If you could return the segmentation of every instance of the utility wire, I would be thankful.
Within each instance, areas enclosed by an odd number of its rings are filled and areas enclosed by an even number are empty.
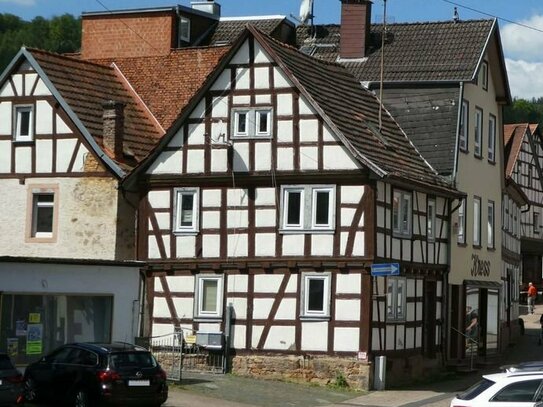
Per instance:
[[[456,6],[465,9],[484,15],[504,21],[513,24],[532,30],[543,33],[543,29],[539,29],[535,27],[502,17],[491,14],[478,9],[473,8],[456,2],[451,0],[440,0],[442,1]]]

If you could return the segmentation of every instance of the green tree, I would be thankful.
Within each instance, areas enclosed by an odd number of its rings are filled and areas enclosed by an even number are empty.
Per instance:
[[[49,20],[42,17],[35,17],[32,21],[28,22],[12,14],[4,14],[0,13],[0,72],[1,74],[22,46],[42,49],[53,52],[62,53],[75,52],[80,49],[81,37],[81,23],[80,19],[67,14],[60,16],[56,16]]]

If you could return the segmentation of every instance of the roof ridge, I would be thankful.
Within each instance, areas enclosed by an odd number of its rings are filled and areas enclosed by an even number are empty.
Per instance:
[[[214,45],[198,46],[186,47],[178,49],[173,49],[169,54],[165,55],[155,55],[133,56],[121,57],[99,58],[95,58],[85,61],[109,61],[113,62],[118,61],[127,61],[134,60],[142,61],[155,59],[167,59],[173,55],[177,55],[181,54],[186,51],[194,51],[221,50],[225,48],[229,48],[232,46],[229,44],[224,44],[220,45]],[[97,62],[93,62],[102,66],[105,66],[102,64]]]
[[[489,22],[492,22],[496,19],[486,18],[488,19],[481,18],[483,19],[472,19],[460,20],[456,22],[453,20],[440,20],[434,21],[428,20],[424,21],[404,22],[387,22],[386,25],[389,26],[398,26],[421,25],[434,25],[457,24]],[[315,24],[314,27],[341,27],[341,23],[327,23],[325,24]],[[371,22],[369,26],[381,26],[384,24],[381,22]],[[298,27],[299,28],[303,27],[300,24]]]
[[[69,56],[49,51],[44,50],[37,48],[25,47],[31,54],[36,53],[47,55],[57,58],[74,62],[86,64],[94,66],[111,70],[112,68],[106,65],[97,63],[90,60],[82,59]]]

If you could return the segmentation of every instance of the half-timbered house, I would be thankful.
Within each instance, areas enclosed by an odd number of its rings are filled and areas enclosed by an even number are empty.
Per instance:
[[[465,361],[466,353],[472,351],[483,357],[495,355],[505,349],[499,347],[503,314],[502,253],[501,219],[498,215],[504,189],[504,176],[502,124],[502,109],[511,99],[497,20],[477,20],[465,21],[459,18],[449,21],[412,23],[370,24],[372,3],[368,0],[341,0],[341,25],[298,26],[298,46],[302,51],[319,59],[341,63],[366,87],[378,95],[425,159],[443,176],[448,177],[466,196],[462,203],[452,208],[450,235],[450,259],[448,319],[445,336],[449,338],[447,358]],[[471,339],[466,331],[475,314],[478,328]],[[475,345],[466,347],[467,341]]]
[[[128,85],[117,67],[100,65],[37,50],[23,48],[0,78],[0,223],[2,231],[0,257],[0,351],[9,351],[16,363],[27,363],[63,343],[77,341],[132,341],[139,333],[144,279],[140,271],[142,264],[135,261],[135,227],[137,195],[120,189],[120,182],[132,168],[146,156],[165,132]],[[220,47],[215,49],[190,50],[188,57],[200,56],[198,70],[188,76],[197,88],[225,50]],[[184,59],[187,55],[172,54],[168,60]]]
[[[460,195],[425,162],[389,113],[341,65],[325,63],[305,55],[249,26],[164,136],[159,145],[124,183],[125,188],[142,190],[138,227],[138,259],[147,262],[149,313],[148,333],[158,337],[182,327],[186,333],[227,333],[234,356],[232,366],[236,373],[328,382],[338,371],[355,387],[368,387],[369,363],[375,355],[388,355],[396,373],[422,375],[422,367],[437,367],[443,343],[442,325],[448,266],[448,236],[451,201]],[[391,263],[387,276],[371,278],[371,265]],[[233,319],[226,321],[226,309],[232,307]]]
[[[541,219],[543,215],[543,175],[542,171],[543,153],[541,133],[538,124],[509,124],[504,126],[504,136],[506,152],[510,156],[506,170],[506,176],[514,180],[528,197],[529,207],[519,213],[513,213],[514,217],[520,222],[518,233],[521,238],[522,268],[520,278],[516,281],[523,291],[525,297],[528,283],[533,282],[540,291],[543,286],[542,272],[543,238]]]

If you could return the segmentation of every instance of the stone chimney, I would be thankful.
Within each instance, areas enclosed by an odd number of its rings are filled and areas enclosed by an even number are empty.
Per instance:
[[[212,15],[217,18],[219,18],[221,14],[221,8],[220,4],[213,0],[209,0],[205,1],[195,1],[191,2],[191,5],[192,9],[193,9],[208,13]]]
[[[342,4],[341,13],[340,42],[340,59],[349,59],[364,58],[368,47],[370,35],[371,11],[372,1],[368,0],[340,0]]]
[[[109,100],[102,105],[103,109],[103,144],[104,148],[110,151],[114,155],[114,159],[119,160],[123,159],[124,120],[124,112],[125,104],[117,101]]]

